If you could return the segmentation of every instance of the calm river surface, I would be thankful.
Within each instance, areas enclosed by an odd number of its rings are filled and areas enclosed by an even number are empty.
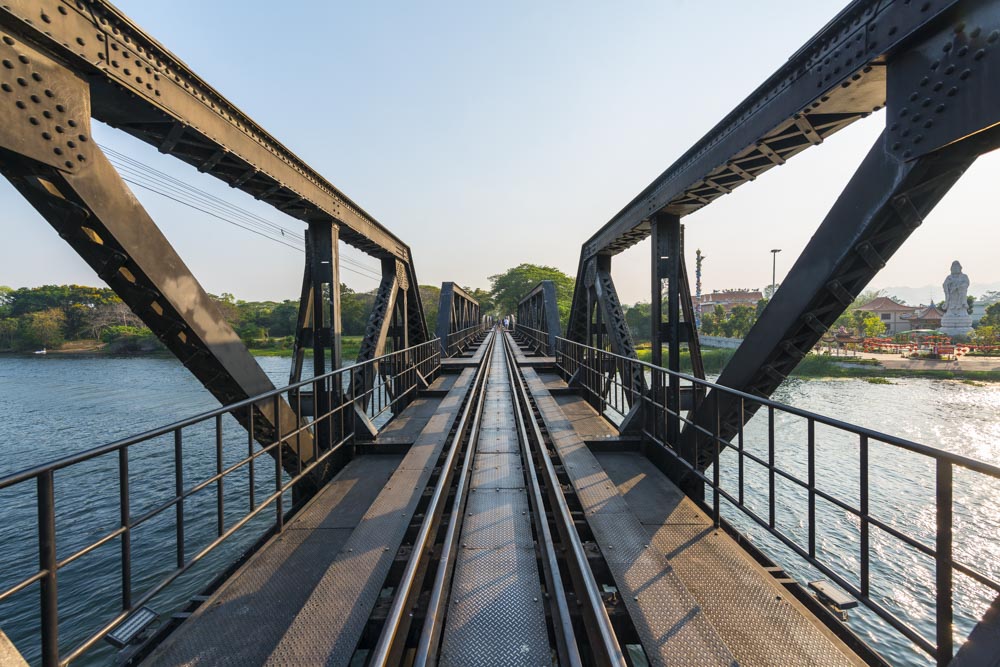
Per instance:
[[[0,476],[217,407],[217,401],[173,358],[52,357],[0,357]],[[972,385],[950,380],[894,379],[891,385],[874,385],[859,379],[789,380],[774,396],[779,401],[992,463],[1000,465],[1000,384]],[[118,525],[118,459],[107,456],[56,474],[58,559],[93,541]],[[875,443],[871,447],[871,514],[931,545],[934,533],[933,470],[922,458]],[[59,587],[62,649],[65,654],[120,608],[119,543],[114,540],[60,570]],[[933,637],[934,570],[930,559],[872,529],[872,593],[886,608],[905,614],[923,635]],[[1000,485],[959,472],[955,475],[956,555],[972,562],[995,579],[1000,578]],[[0,492],[0,592],[36,571],[37,553],[34,483]],[[130,456],[131,512],[136,517],[173,497],[173,438],[162,438],[134,448]],[[137,529],[133,536],[133,590],[136,597],[174,567],[174,517],[172,509]],[[858,484],[857,441],[823,427],[816,427],[818,487],[856,505]],[[259,518],[149,604],[161,614],[169,614],[212,579],[212,575],[251,544],[273,518],[273,512]],[[857,582],[859,522],[831,504],[817,506],[817,552],[837,571]],[[0,627],[33,663],[37,662],[37,585],[0,602]],[[888,631],[872,614],[854,609],[850,624],[895,664],[924,664],[930,662]],[[215,538],[215,487],[192,497],[185,507],[187,553],[189,557]],[[806,478],[805,423],[780,414],[776,421],[776,460],[786,462],[788,471]],[[185,480],[194,483],[215,473],[214,436],[209,429],[194,428],[184,434]],[[777,493],[783,504],[776,517],[778,526],[802,546],[807,536],[805,496],[790,484],[778,482]],[[963,638],[990,599],[986,592],[962,577],[956,577],[956,634]],[[723,511],[800,581],[820,578],[787,550],[773,548],[772,539],[732,508]],[[248,476],[242,472],[227,478],[224,496],[228,527],[246,513]],[[746,503],[766,518],[767,476],[746,464]],[[230,465],[246,453],[246,434],[233,419],[224,423],[224,465]],[[766,415],[758,415],[746,428],[747,450],[767,459]],[[290,359],[271,357],[257,359],[278,387],[286,383]],[[258,499],[274,488],[274,471],[269,458],[261,458],[255,479]],[[735,459],[728,455],[720,469],[726,487],[736,493]],[[104,643],[81,664],[111,664],[114,652]]]

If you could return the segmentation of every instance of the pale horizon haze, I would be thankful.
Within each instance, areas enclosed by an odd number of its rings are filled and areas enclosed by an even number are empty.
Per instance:
[[[581,244],[732,109],[841,9],[842,2],[720,2],[711,7],[695,1],[604,3],[346,3],[295,1],[288,3],[117,0],[120,8],[202,77],[410,246],[420,283],[436,285],[450,279],[466,286],[489,288],[488,277],[524,262],[554,266],[572,275],[576,272]],[[706,255],[702,289],[763,288],[771,279],[771,248],[779,248],[777,274],[779,283],[881,131],[885,115],[878,112],[685,219],[686,253],[692,276],[697,247]],[[960,260],[975,287],[1000,289],[1000,226],[996,225],[998,155],[982,156],[868,287],[929,290],[937,300],[952,260]],[[206,290],[249,300],[298,298],[303,254],[146,191],[134,191]],[[97,276],[5,180],[0,180],[0,284],[15,287],[57,283],[104,285]],[[120,132],[95,123],[95,137],[102,144],[295,231],[304,225]],[[649,301],[649,241],[616,256],[612,270],[622,302]],[[378,282],[352,263],[341,276],[352,289],[370,291]],[[376,271],[378,262],[349,247],[344,255]]]

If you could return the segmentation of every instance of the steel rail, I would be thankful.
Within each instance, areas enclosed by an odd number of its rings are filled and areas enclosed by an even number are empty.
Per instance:
[[[430,664],[436,664],[436,656],[443,626],[443,609],[447,599],[447,584],[454,569],[457,553],[454,553],[459,540],[461,521],[464,513],[468,495],[468,485],[474,452],[478,444],[479,430],[486,393],[483,389],[479,394],[473,422],[470,428],[471,437],[467,453],[455,487],[455,496],[445,535],[439,562],[432,585],[425,619],[413,660],[413,667],[425,667]],[[487,370],[483,384],[484,388],[491,372],[489,354],[492,350],[485,350],[482,361]]]
[[[583,588],[578,601],[589,615],[596,634],[589,637],[599,664],[626,666],[626,661],[609,617],[564,495],[561,484],[544,444],[544,438],[537,419],[530,408],[531,400],[522,375],[519,368],[516,377],[517,395],[526,409],[533,436],[538,448],[538,454],[543,463],[543,468],[550,497],[555,510],[556,524],[566,549],[567,562],[575,566],[576,573]]]
[[[418,534],[414,539],[411,554],[396,591],[377,643],[368,660],[369,667],[384,667],[394,662],[401,647],[397,645],[406,607],[415,589],[417,576],[429,548],[429,541],[436,532],[454,473],[455,462],[470,423],[478,423],[480,412],[473,413],[474,404],[481,409],[482,404],[476,400],[483,391],[490,369],[489,356],[496,339],[495,332],[485,344],[486,348],[468,399],[464,408],[444,462],[441,466],[441,473],[425,512]]]
[[[534,512],[534,521],[539,542],[544,552],[543,563],[552,605],[553,626],[562,663],[575,667],[583,664],[573,626],[554,543],[549,525],[543,496],[538,479],[537,467],[533,458],[526,423],[533,418],[530,406],[517,400],[517,386],[515,378],[518,372],[510,337],[504,333],[505,361],[507,365],[516,421],[518,430],[521,455],[530,490],[530,496]]]

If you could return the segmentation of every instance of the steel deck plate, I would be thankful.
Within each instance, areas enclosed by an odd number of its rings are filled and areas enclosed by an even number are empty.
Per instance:
[[[511,428],[484,428],[480,429],[478,435],[477,450],[480,454],[508,452],[519,452],[519,443],[517,433],[512,426]]]
[[[628,502],[642,519],[652,537],[651,549],[668,558],[675,571],[741,664],[794,665],[848,665],[857,662],[848,649],[822,625],[779,583],[723,532],[714,529],[708,517],[676,488],[648,459],[637,453],[599,453],[597,457]]]
[[[516,453],[478,453],[474,461],[470,486],[473,489],[515,489],[524,488],[524,478],[520,455]]]
[[[383,481],[389,478],[400,456],[363,456],[353,460],[289,523],[284,532],[271,540],[231,577],[151,654],[145,664],[158,665],[231,665],[262,664],[274,655],[289,625],[293,622],[359,521],[381,490]]]
[[[477,447],[501,440],[513,447],[513,452],[499,453],[477,450],[474,456],[468,496],[448,608],[442,637],[439,664],[447,666],[502,665],[552,665],[552,659],[539,573],[517,438],[513,430],[514,406],[510,392],[496,391],[509,381],[502,345],[494,348],[486,391],[489,410],[485,407]]]
[[[512,545],[529,549],[534,544],[527,495],[525,490],[490,489],[492,490],[474,490],[469,494],[461,537],[462,545],[468,548],[500,548]]]
[[[525,376],[530,390],[585,512],[587,521],[603,554],[649,659],[654,664],[715,665],[733,665],[735,659],[716,630],[677,576],[665,558],[650,550],[650,537],[575,430],[576,415],[586,414],[580,406],[573,406],[571,418],[567,416],[532,369],[526,369]]]

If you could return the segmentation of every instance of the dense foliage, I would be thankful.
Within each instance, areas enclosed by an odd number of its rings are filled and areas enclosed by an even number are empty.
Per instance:
[[[497,315],[502,316],[516,313],[518,302],[532,289],[543,280],[550,280],[554,281],[562,326],[564,330],[569,317],[575,283],[574,278],[553,267],[530,264],[525,263],[509,269],[503,273],[490,276],[492,301]]]
[[[113,352],[145,352],[163,348],[155,336],[111,289],[69,285],[47,285],[42,287],[13,289],[0,286],[0,350],[23,351],[58,347],[68,341],[101,341]],[[248,346],[279,348],[290,346],[297,322],[298,301],[246,301],[237,299],[231,294],[225,293],[218,297],[211,295],[225,319]],[[343,332],[345,336],[363,336],[375,292],[356,292],[342,285],[341,296]],[[420,293],[431,334],[435,327],[440,288],[420,285]]]

